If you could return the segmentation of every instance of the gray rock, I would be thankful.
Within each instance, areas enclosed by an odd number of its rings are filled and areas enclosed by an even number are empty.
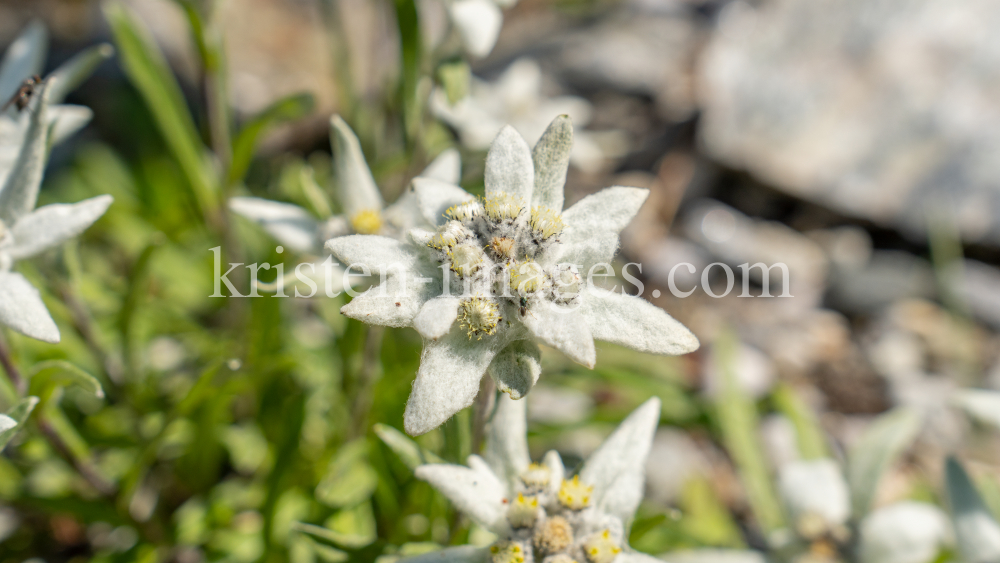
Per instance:
[[[965,240],[1000,242],[1000,107],[995,89],[1000,80],[1000,4],[986,0],[767,0],[755,8],[741,1],[729,5],[722,13],[717,31],[701,61],[699,94],[704,113],[700,138],[710,154],[787,192],[895,228],[922,239],[926,236],[928,217],[933,214],[957,224]]]

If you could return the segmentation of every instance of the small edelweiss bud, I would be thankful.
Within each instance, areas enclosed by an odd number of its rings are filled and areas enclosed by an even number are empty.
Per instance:
[[[379,210],[373,209],[366,209],[354,214],[350,219],[351,226],[355,233],[360,234],[376,234],[382,229],[383,221]]]
[[[463,225],[457,221],[450,221],[439,228],[436,234],[430,240],[427,244],[430,247],[439,250],[444,250],[452,248],[461,242],[474,237],[474,235]]]
[[[507,513],[507,519],[513,528],[524,528],[533,526],[538,516],[539,504],[537,497],[533,496],[526,496],[522,493],[518,493],[516,498],[510,503]]]
[[[445,211],[445,216],[452,220],[464,223],[468,222],[477,217],[482,213],[482,205],[477,201],[470,201],[465,203],[452,206]]]
[[[522,200],[504,192],[501,192],[485,199],[483,205],[487,216],[493,223],[499,223],[515,219],[521,212],[524,208]]]
[[[547,557],[543,561],[543,563],[577,563],[577,561],[570,556],[562,553]]]
[[[509,284],[511,289],[522,296],[533,295],[544,287],[547,280],[541,267],[538,263],[531,260],[527,260],[522,262],[515,262],[510,268]]]
[[[448,258],[451,263],[451,269],[457,273],[460,277],[466,277],[476,272],[483,261],[484,254],[476,244],[467,243],[455,245],[447,254]]]
[[[795,523],[795,528],[800,537],[809,540],[817,538],[824,535],[829,531],[829,527],[825,518],[820,514],[813,512],[807,512],[799,516]]]
[[[525,559],[525,549],[521,544],[514,542],[498,542],[490,547],[491,563],[524,563]]]
[[[553,554],[561,552],[569,548],[573,541],[573,529],[569,522],[564,518],[560,516],[554,516],[541,523],[536,530],[533,538],[533,542],[536,549],[543,554]]]
[[[552,275],[552,296],[553,300],[560,304],[570,304],[580,293],[582,279],[579,273],[570,265],[560,265]]]
[[[490,250],[497,260],[504,262],[513,260],[515,257],[516,245],[516,241],[511,238],[498,236],[491,239],[489,246]]]
[[[469,338],[477,335],[477,340],[481,340],[483,334],[492,335],[496,332],[497,326],[502,319],[500,315],[498,306],[488,298],[478,297],[472,297],[461,302],[459,312],[458,319],[461,327],[467,330]]]
[[[560,214],[548,208],[540,207],[534,207],[531,211],[530,224],[533,233],[538,240],[545,240],[562,232],[565,226]]]
[[[562,484],[558,493],[558,499],[561,505],[572,510],[580,510],[590,505],[591,497],[594,487],[581,483],[578,474],[570,480],[563,480]]]
[[[619,553],[623,550],[612,538],[609,530],[605,529],[604,531],[596,533],[587,538],[583,545],[585,555],[590,563],[612,563]]]
[[[551,472],[547,466],[535,463],[531,463],[525,472],[520,475],[520,479],[527,490],[532,493],[538,493],[545,490],[549,485],[551,478]]]

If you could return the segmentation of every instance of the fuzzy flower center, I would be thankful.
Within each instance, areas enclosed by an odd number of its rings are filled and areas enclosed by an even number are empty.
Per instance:
[[[611,563],[622,550],[621,539],[606,528],[594,534],[594,519],[605,517],[591,509],[584,510],[590,503],[593,487],[581,482],[578,476],[570,480],[564,480],[558,494],[550,488],[552,473],[547,466],[532,463],[520,476],[520,490],[508,503],[506,515],[510,530],[491,547],[491,563],[509,563],[523,560],[538,563]]]
[[[558,495],[558,499],[561,505],[571,510],[581,510],[590,505],[592,492],[594,487],[582,483],[578,475],[569,480],[564,480],[560,488]]]
[[[488,299],[479,296],[464,300],[460,303],[458,319],[460,326],[468,331],[469,340],[474,336],[481,340],[483,334],[490,335],[494,334],[501,319],[497,305]]]
[[[377,234],[383,226],[383,222],[380,211],[376,209],[366,209],[359,212],[350,217],[350,221],[353,231],[358,234]]]
[[[463,308],[460,314],[470,335],[481,338],[528,316],[534,308],[550,303],[571,307],[578,299],[580,275],[557,266],[545,266],[544,258],[553,246],[559,244],[559,236],[566,227],[558,211],[540,207],[529,208],[522,198],[501,191],[483,199],[470,201],[450,207],[444,214],[449,220],[424,242],[448,275],[449,289],[466,296],[475,295]],[[508,321],[501,326],[500,319]]]

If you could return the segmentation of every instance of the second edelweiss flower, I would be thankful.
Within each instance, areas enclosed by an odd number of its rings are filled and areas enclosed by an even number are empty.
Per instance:
[[[540,374],[538,341],[558,349],[577,362],[593,368],[596,357],[594,339],[617,343],[639,351],[671,355],[691,352],[699,346],[693,334],[662,310],[640,298],[585,286],[585,276],[594,265],[610,263],[618,247],[618,235],[649,195],[645,188],[613,187],[587,197],[563,212],[563,190],[572,144],[572,125],[566,116],[555,119],[532,151],[515,129],[504,127],[488,152],[485,173],[486,197],[479,201],[459,187],[427,178],[416,178],[412,184],[422,214],[437,230],[412,229],[407,243],[380,236],[350,236],[329,240],[326,247],[344,263],[383,272],[384,283],[359,296],[341,310],[345,315],[373,324],[416,328],[425,341],[419,369],[405,413],[405,429],[414,436],[431,430],[474,401],[482,375],[489,372],[500,389],[517,399],[528,393]]]

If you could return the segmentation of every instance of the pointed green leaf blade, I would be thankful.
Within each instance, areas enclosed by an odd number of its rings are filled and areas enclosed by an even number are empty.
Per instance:
[[[1000,560],[1000,527],[989,512],[985,504],[964,468],[956,459],[950,457],[946,462],[946,487],[958,546],[966,563],[995,563]]]
[[[32,412],[39,401],[38,397],[30,396],[16,403],[5,415],[16,424],[13,426],[9,426],[0,432],[0,451],[2,451],[18,432]]]
[[[880,479],[892,463],[914,440],[919,430],[922,419],[917,411],[905,408],[897,408],[877,418],[849,452],[847,473],[851,494],[852,508],[855,516],[861,517],[868,513],[872,506]]]

